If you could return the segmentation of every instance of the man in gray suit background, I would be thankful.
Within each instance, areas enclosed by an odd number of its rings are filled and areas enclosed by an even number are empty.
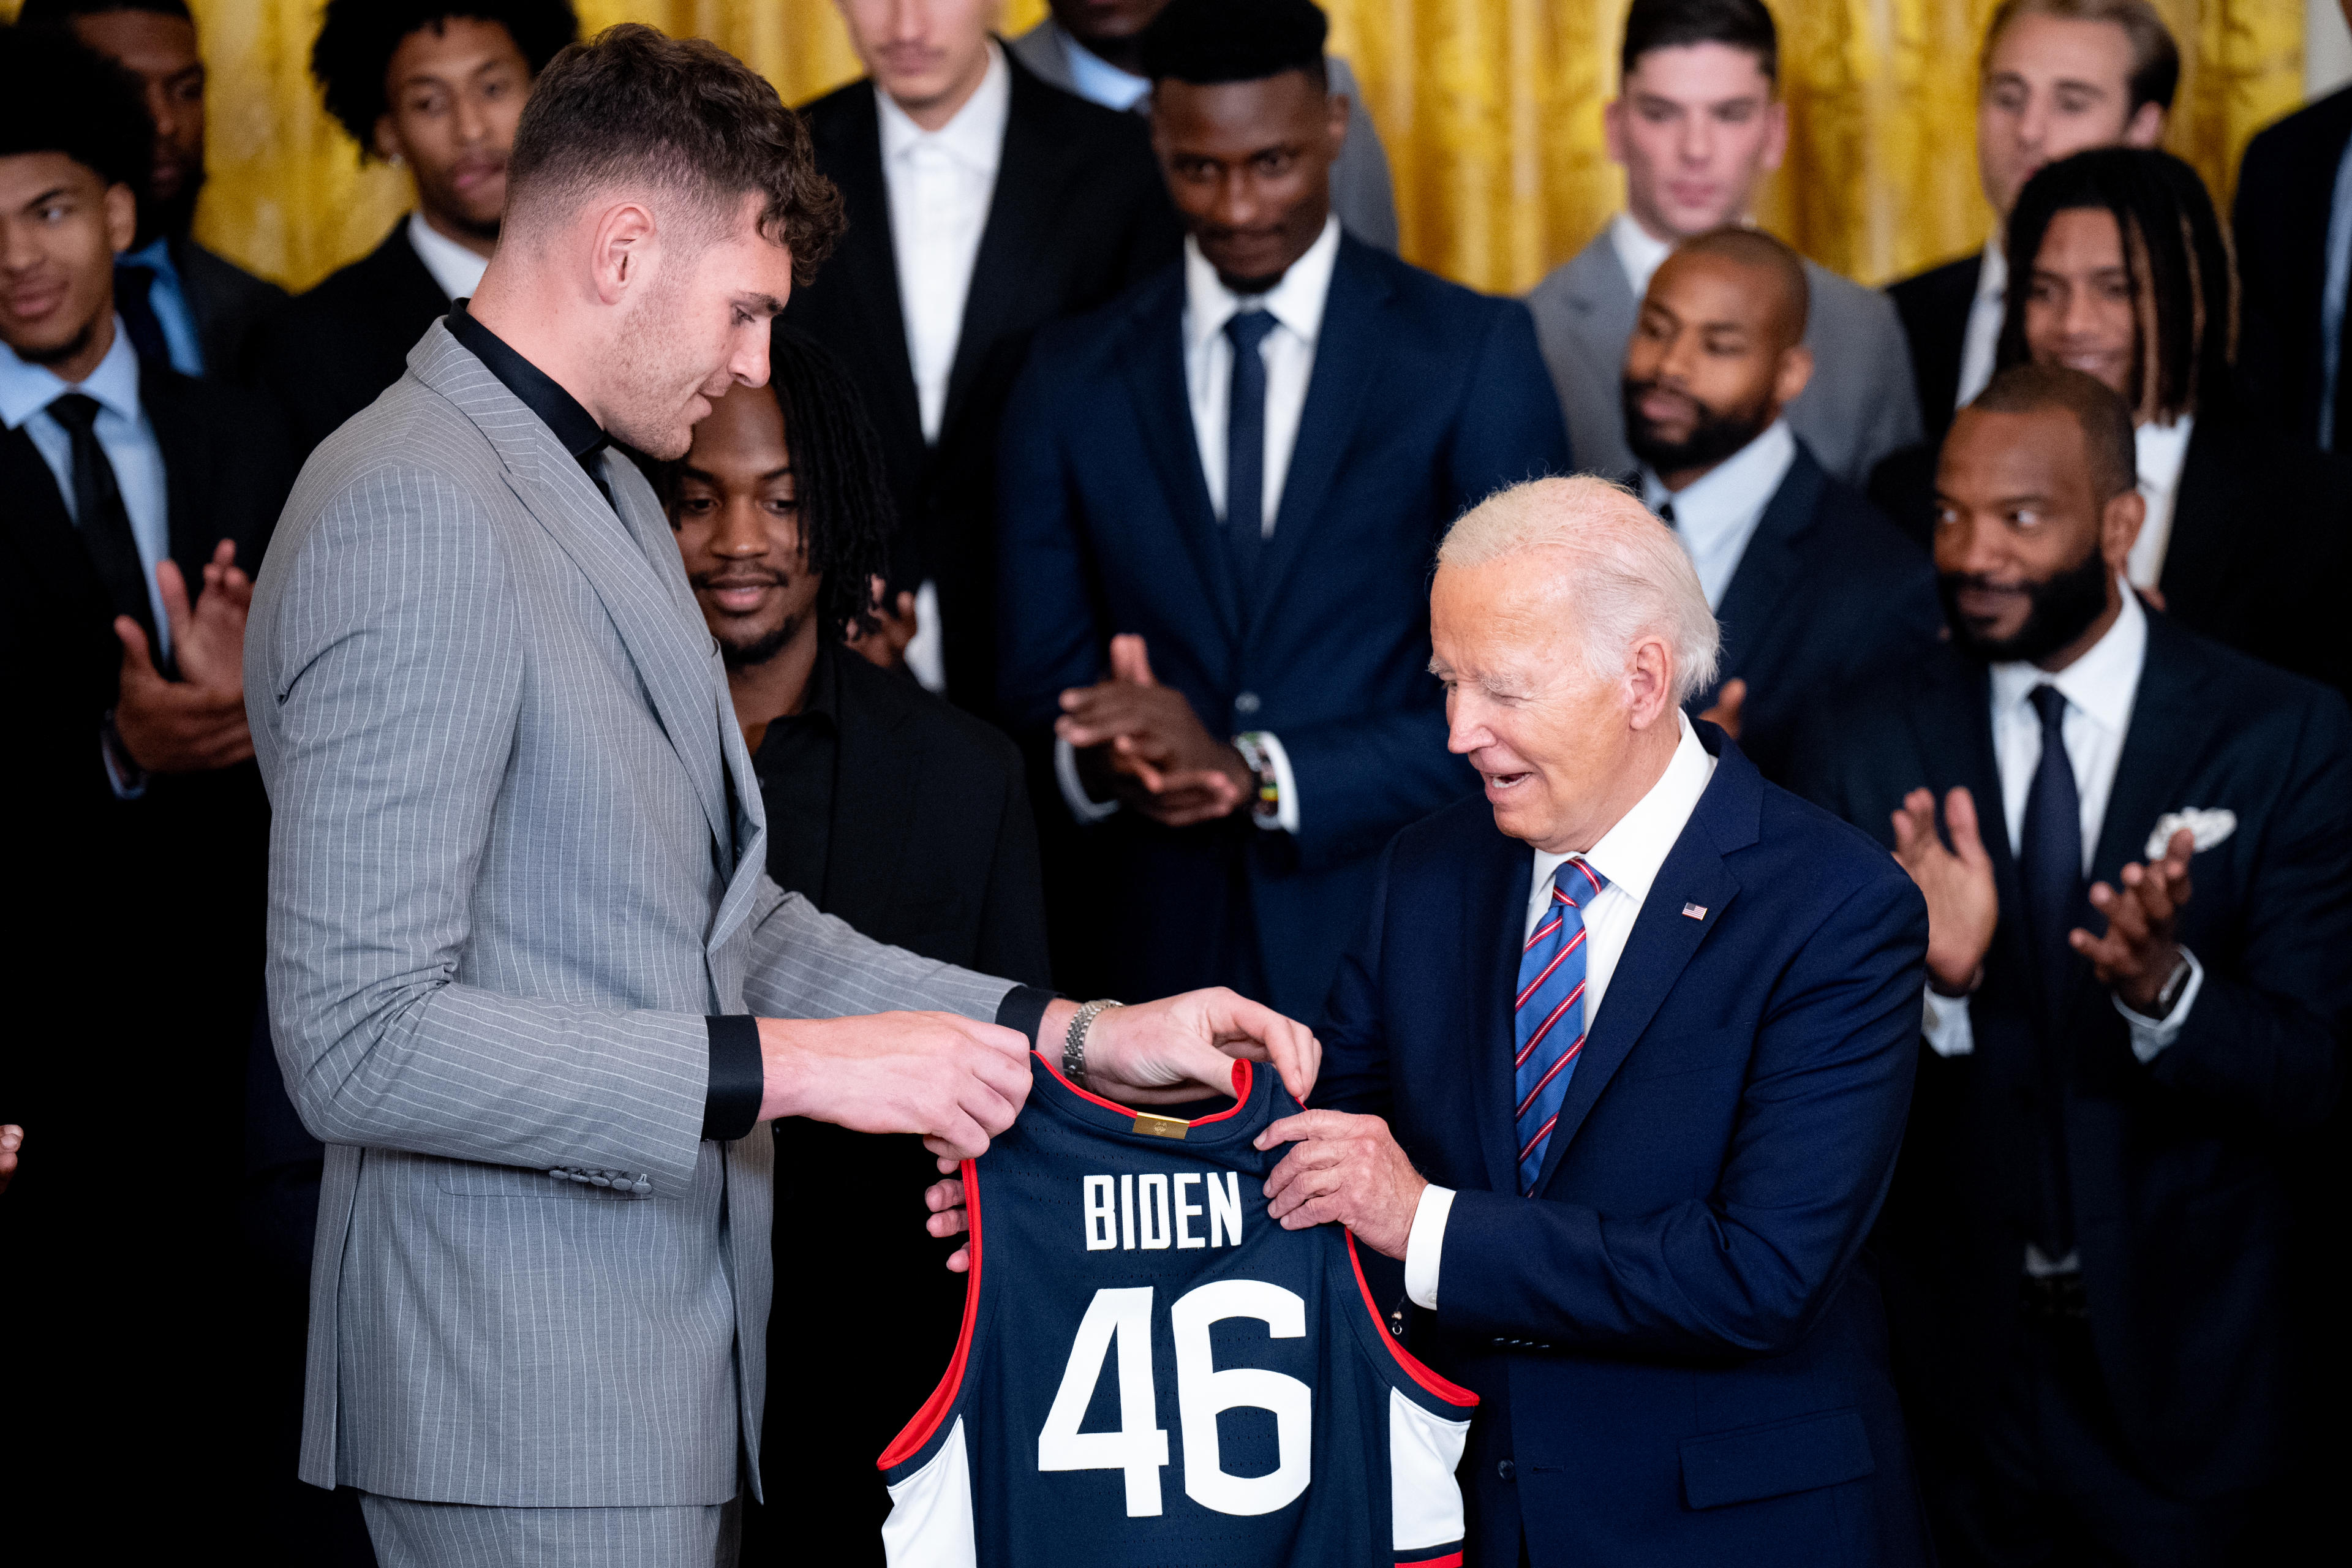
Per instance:
[[[1167,5],[1167,0],[1050,0],[1050,16],[1006,45],[1025,67],[1050,84],[1108,108],[1150,113],[1151,83],[1142,68],[1140,37]],[[1351,237],[1394,254],[1399,247],[1399,226],[1388,159],[1347,60],[1327,54],[1325,62],[1329,92],[1346,98],[1349,107],[1345,140],[1330,171],[1331,208]]]
[[[733,1561],[733,1498],[757,1461],[769,1294],[772,1143],[757,1124],[787,1114],[925,1138],[943,1162],[978,1153],[1020,1109],[1034,1041],[1073,1051],[1100,1092],[1150,1103],[1224,1085],[1234,1053],[1274,1061],[1297,1093],[1312,1084],[1315,1044],[1302,1028],[1225,992],[1104,1012],[871,942],[766,878],[761,800],[722,675],[654,491],[607,439],[672,458],[727,386],[765,382],[770,321],[839,233],[839,198],[815,171],[806,132],[763,80],[716,47],[625,25],[557,57],[541,77],[515,138],[501,246],[477,293],[418,342],[404,378],[320,447],[304,470],[258,582],[248,627],[245,695],[273,807],[268,985],[277,1050],[302,1119],[329,1147],[315,1267],[302,1477],[356,1488],[384,1563],[706,1564]]]
[[[1626,170],[1627,206],[1582,251],[1545,278],[1528,297],[1581,468],[1614,478],[1635,466],[1625,438],[1618,377],[1641,300],[1660,261],[1683,239],[1748,219],[1759,180],[1780,164],[1787,142],[1786,109],[1777,93],[1777,30],[1761,0],[1632,0],[1622,37],[1620,96],[1603,110],[1608,152]],[[1906,342],[1897,314],[1886,297],[1807,260],[1810,307],[1804,343],[1815,362],[1814,378],[1785,412],[1790,426],[1831,473],[1859,488],[1879,458],[1920,439],[1919,414]]]

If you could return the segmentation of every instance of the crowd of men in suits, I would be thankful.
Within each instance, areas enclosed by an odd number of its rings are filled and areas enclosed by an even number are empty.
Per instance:
[[[1601,1373],[1480,1340],[1523,1406],[1483,1420],[1465,1473],[1484,1540],[1547,1563],[1580,1541],[1568,1489],[1538,1484],[1528,1436],[1699,1397],[1782,1414],[1693,1373],[1744,1345],[1817,1403],[1880,1365],[1901,1399],[1803,1415],[1674,1509],[1773,1509],[1758,1546],[1735,1532],[1612,1538],[1667,1561],[1820,1556],[1805,1511],[1831,1495],[1879,1500],[1862,1560],[1910,1561],[1902,1519],[1948,1563],[2236,1563],[2294,1538],[2341,1451],[2342,1338],[2324,1318],[2352,1004],[2352,656],[2332,614],[2352,549],[2346,299],[2352,270],[2352,89],[2269,128],[2248,149],[2230,222],[2162,139],[2180,72],[2175,44],[2147,0],[2003,0],[1983,42],[1978,161],[1997,226],[1981,254],[1871,290],[1745,224],[1789,136],[1773,20],[1760,0],[1632,0],[1606,133],[1626,207],[1521,300],[1483,296],[1402,261],[1386,158],[1354,79],[1307,0],[1059,0],[1034,31],[1000,39],[990,0],[837,0],[866,76],[800,110],[841,237],[782,310],[765,384],[730,389],[674,460],[642,459],[719,658],[767,815],[769,875],[822,911],[920,956],[1077,996],[1142,997],[1225,985],[1344,1040],[1451,1029],[1451,994],[1397,1009],[1417,956],[1371,976],[1348,955],[1370,921],[1412,943],[1411,877],[1465,856],[1479,784],[1433,665],[1429,573],[1448,525],[1496,490],[1579,470],[1620,482],[1674,532],[1722,630],[1719,655],[1680,707],[1761,773],[1883,844],[1926,902],[1916,1048],[1876,1066],[1891,1177],[1792,1270],[1860,1281],[1811,1316],[1715,1342],[1664,1307]],[[6,1354],[72,1369],[10,1414],[16,1483],[96,1497],[126,1425],[157,1460],[141,1515],[84,1525],[159,1546],[207,1521],[273,1561],[373,1561],[352,1498],[293,1479],[323,1148],[289,1097],[262,1002],[271,817],[248,727],[243,638],[256,576],[304,458],[409,373],[443,320],[588,468],[605,434],[527,395],[462,310],[499,246],[509,153],[535,81],[578,35],[569,0],[329,0],[310,68],[359,154],[407,171],[415,204],[372,253],[290,300],[189,237],[204,173],[204,59],[182,0],[28,0],[0,47],[0,637],[21,671],[16,1027],[0,1062]],[[932,1163],[919,1143],[788,1118],[774,1130],[777,1247],[835,1259],[823,1293],[780,1292],[769,1326],[773,1393],[855,1414],[820,1432],[772,1428],[743,1552],[876,1561],[887,1500],[871,1464],[953,1347],[961,1286],[911,1221]],[[1701,1047],[1737,997],[1675,1017],[1698,1046],[1603,1105],[1561,1176],[1602,1211],[1647,1203],[1637,1117],[1733,1114]],[[1449,1170],[1447,1067],[1414,1061],[1419,1100],[1335,1066],[1328,1105],[1388,1117],[1417,1164]],[[1859,861],[1821,882],[1823,942],[1910,939],[1907,892]],[[1433,1273],[1373,1280],[1437,1338]],[[1482,1219],[1496,1256],[1570,1240]],[[1766,942],[1743,959],[1762,981],[1799,960]],[[1797,1063],[1778,1137],[1807,1136]]]

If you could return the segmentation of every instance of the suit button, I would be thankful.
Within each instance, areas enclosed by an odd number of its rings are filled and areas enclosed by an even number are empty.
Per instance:
[[[1500,1480],[1507,1483],[1513,1482],[1516,1477],[1516,1465],[1512,1459],[1505,1458],[1498,1461],[1496,1465],[1496,1473]]]
[[[1244,691],[1235,698],[1234,703],[1234,710],[1238,712],[1245,715],[1257,713],[1261,706],[1261,700],[1255,692]]]

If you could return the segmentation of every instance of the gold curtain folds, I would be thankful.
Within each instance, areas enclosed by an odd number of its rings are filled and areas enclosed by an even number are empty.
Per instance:
[[[1581,246],[1622,201],[1621,177],[1603,152],[1599,109],[1613,91],[1624,0],[1323,0],[1333,20],[1333,48],[1352,61],[1394,165],[1405,255],[1418,263],[1484,289],[1520,291]],[[1825,264],[1875,283],[1981,244],[1990,219],[1975,181],[1973,127],[1977,47],[1994,0],[1772,0],[1783,34],[1783,77],[1793,122],[1790,158],[1759,203],[1759,219]],[[321,0],[193,0],[212,72],[209,184],[199,226],[204,239],[261,272],[299,289],[373,246],[408,202],[406,177],[376,165],[362,169],[350,142],[320,111],[306,62]],[[2183,46],[2185,70],[2168,144],[2199,167],[2222,201],[2247,138],[2302,100],[2302,0],[2157,0]],[[588,32],[627,18],[714,39],[761,70],[795,103],[858,74],[836,14],[826,0],[576,0]],[[1006,0],[1005,27],[1018,31],[1044,15],[1044,0]]]

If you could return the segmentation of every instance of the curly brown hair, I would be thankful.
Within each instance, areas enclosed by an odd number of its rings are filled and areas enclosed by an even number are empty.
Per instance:
[[[837,189],[817,170],[808,130],[770,83],[729,53],[702,39],[675,39],[642,24],[621,24],[559,53],[540,76],[520,120],[509,160],[508,225],[553,210],[570,210],[595,188],[640,182],[694,194],[719,227],[751,194],[765,197],[760,231],[791,251],[795,283],[809,283],[845,226]]]

